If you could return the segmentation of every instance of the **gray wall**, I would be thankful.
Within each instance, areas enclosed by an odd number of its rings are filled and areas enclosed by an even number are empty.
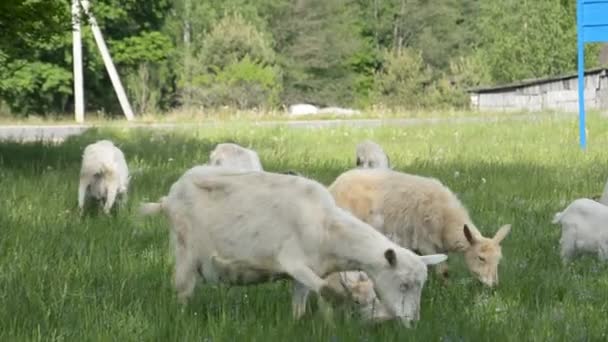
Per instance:
[[[577,76],[566,79],[551,81],[544,83],[527,85],[502,91],[498,90],[488,93],[471,93],[471,107],[476,109],[505,111],[514,110],[525,110],[536,111],[549,109],[554,110],[578,112],[578,85]],[[585,76],[585,109],[608,109],[608,76],[605,69],[596,73]]]

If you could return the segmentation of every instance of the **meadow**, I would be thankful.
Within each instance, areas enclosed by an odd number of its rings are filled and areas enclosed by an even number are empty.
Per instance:
[[[608,119],[595,116],[589,117],[589,149],[584,153],[579,150],[575,116],[528,121],[424,125],[404,127],[309,129],[293,129],[232,122],[218,127],[156,131],[115,127],[95,129],[61,143],[0,143],[0,341],[461,341],[599,341],[608,339],[608,266],[591,257],[581,257],[565,267],[560,261],[558,243],[561,228],[550,223],[553,216],[575,198],[599,195],[608,176]],[[450,255],[451,279],[446,287],[432,273],[423,292],[421,319],[412,330],[394,324],[366,325],[348,308],[338,309],[334,326],[326,324],[312,301],[308,314],[300,321],[291,320],[290,285],[286,282],[250,287],[228,287],[199,284],[190,303],[182,310],[175,299],[171,278],[172,266],[166,218],[139,219],[134,215],[140,201],[154,200],[167,193],[171,184],[188,168],[207,161],[209,152],[218,142],[231,141],[256,149],[267,171],[296,170],[327,185],[340,173],[354,166],[355,143],[369,137],[384,146],[396,170],[435,177],[451,188],[467,206],[475,223],[485,235],[492,235],[503,224],[512,223],[512,233],[504,240],[499,286],[493,290],[483,288],[465,269],[461,255]],[[127,207],[110,217],[91,212],[80,218],[77,208],[77,188],[81,154],[86,144],[109,137],[124,151],[133,175]]]

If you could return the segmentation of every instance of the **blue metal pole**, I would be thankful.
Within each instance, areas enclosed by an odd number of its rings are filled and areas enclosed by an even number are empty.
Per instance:
[[[585,114],[584,95],[585,82],[584,81],[584,54],[583,19],[583,11],[582,0],[577,0],[577,26],[578,60],[578,90],[579,112],[579,140],[581,149],[585,150],[586,146]]]

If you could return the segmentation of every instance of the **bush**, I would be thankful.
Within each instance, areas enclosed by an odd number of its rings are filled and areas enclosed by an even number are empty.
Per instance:
[[[259,63],[254,62],[249,56],[245,56],[242,60],[228,65],[222,70],[217,70],[217,74],[206,74],[194,81],[201,86],[197,89],[195,97],[200,98],[200,105],[210,107],[229,106],[241,109],[254,108],[269,108],[277,105],[278,101],[278,97],[281,90],[278,73],[277,69],[270,66],[264,66]]]
[[[428,90],[426,98],[428,102],[426,105],[430,107],[449,108],[451,107],[464,108],[468,107],[470,103],[468,89],[474,87],[485,84],[489,84],[491,80],[487,66],[484,65],[479,54],[474,54],[465,57],[461,56],[450,60],[448,72],[443,75],[435,81]]]
[[[382,68],[375,76],[374,81],[373,96],[375,102],[390,108],[419,107],[425,105],[424,96],[425,88],[430,84],[431,78],[431,73],[428,67],[424,63],[420,52],[407,49],[403,49],[398,51],[384,53]]]
[[[193,71],[192,86],[184,85],[183,91],[188,93],[188,102],[199,106],[210,107],[230,106],[241,109],[277,106],[279,94],[281,90],[281,74],[275,63],[276,56],[267,37],[257,30],[255,26],[247,22],[238,13],[223,17],[205,38],[202,50],[198,56],[199,69]]]
[[[12,112],[24,115],[33,113],[40,114],[46,114],[60,110],[65,110],[68,99],[72,93],[72,73],[62,67],[49,63],[20,61],[20,60],[2,65],[5,61],[0,58],[0,98],[4,99],[9,106]]]
[[[209,71],[220,70],[231,64],[237,63],[247,56],[254,62],[263,65],[269,65],[274,64],[276,57],[274,50],[272,48],[270,39],[264,34],[258,31],[256,27],[248,22],[239,13],[235,13],[226,16],[218,22],[204,39],[201,51],[198,58],[199,63]]]

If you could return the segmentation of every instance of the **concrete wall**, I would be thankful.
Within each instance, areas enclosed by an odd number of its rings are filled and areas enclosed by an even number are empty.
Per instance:
[[[506,90],[502,91],[499,90],[486,93],[475,93],[471,94],[471,107],[484,110],[512,111],[521,110],[539,111],[542,110],[554,110],[578,112],[578,82],[576,77],[566,79],[552,81],[540,84],[534,84]],[[604,72],[599,72],[585,77],[585,109],[608,109],[608,75]]]

